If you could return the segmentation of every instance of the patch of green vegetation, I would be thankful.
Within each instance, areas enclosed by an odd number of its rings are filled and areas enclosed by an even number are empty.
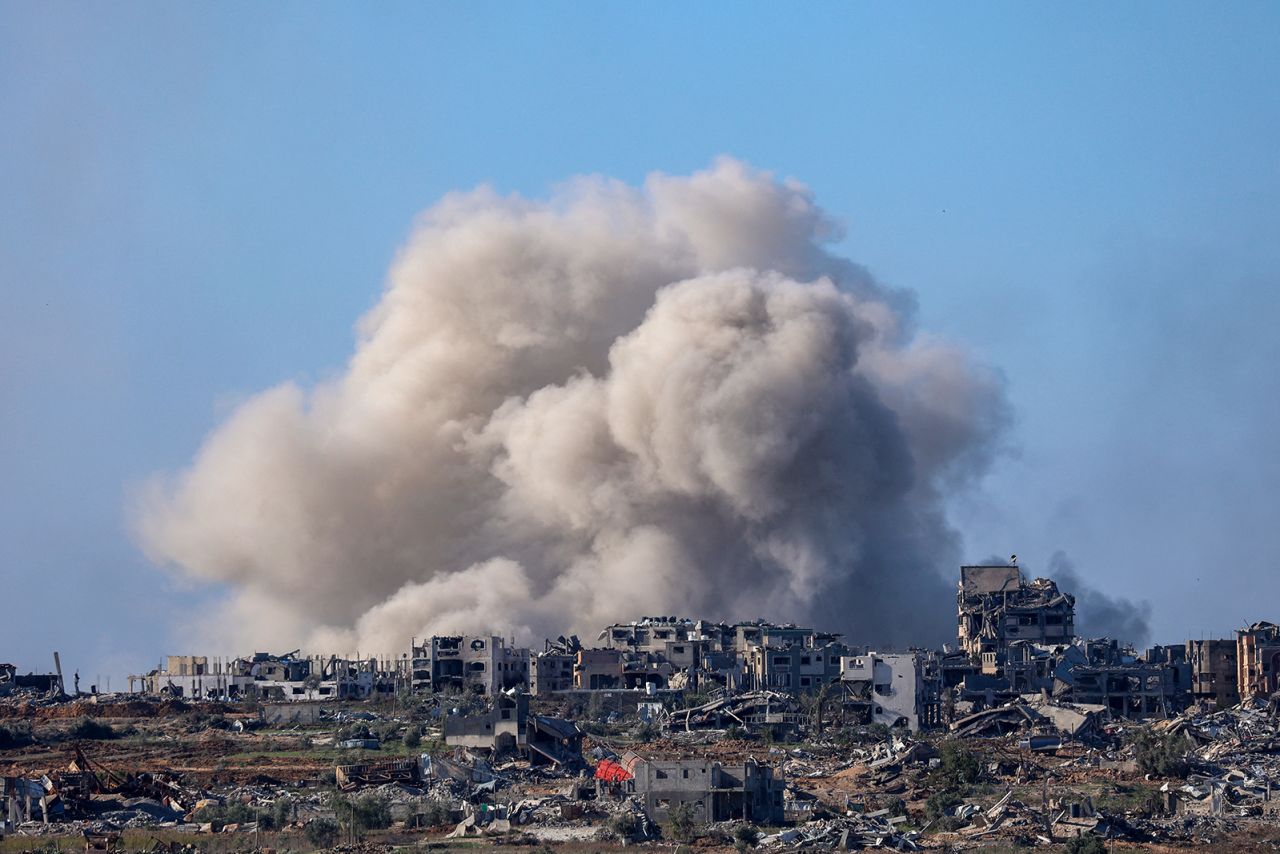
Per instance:
[[[958,788],[977,782],[982,772],[981,765],[976,754],[960,741],[945,741],[939,750],[939,767],[935,773],[946,788]]]
[[[212,823],[214,831],[221,831],[224,826],[231,824],[243,824],[258,821],[261,812],[239,802],[228,802],[219,804],[207,806],[196,812],[193,817],[199,823]]]
[[[687,803],[676,803],[668,810],[668,822],[672,837],[681,842],[692,842],[698,835],[698,826],[693,807]]]
[[[87,717],[82,717],[66,732],[69,738],[77,740],[111,740],[119,738],[122,734],[109,724]]]
[[[351,834],[361,838],[367,831],[388,828],[392,823],[390,801],[386,798],[371,792],[357,797],[346,797],[334,792],[330,797],[330,807],[333,809],[339,825],[344,834]]]
[[[1188,770],[1186,760],[1187,744],[1183,736],[1172,734],[1159,734],[1146,729],[1137,729],[1131,740],[1138,766],[1142,772],[1156,776],[1184,778]]]
[[[27,723],[12,723],[0,727],[0,749],[9,749],[27,746],[35,742],[31,725]]]
[[[734,846],[737,851],[742,852],[756,847],[759,838],[759,834],[755,827],[746,823],[736,826],[733,832]]]
[[[1068,841],[1065,846],[1066,854],[1107,854],[1107,849],[1103,840],[1095,835],[1090,834],[1081,836]]]
[[[616,814],[609,822],[608,827],[611,833],[618,839],[625,841],[629,841],[635,836],[639,829],[639,823],[635,815],[629,811]]]
[[[320,848],[331,848],[336,842],[340,832],[339,826],[335,821],[325,818],[317,818],[308,822],[304,829],[307,840],[312,844]]]
[[[1095,808],[1101,812],[1114,814],[1143,809],[1159,789],[1153,785],[1127,785],[1118,783],[1101,787],[1093,799]]]

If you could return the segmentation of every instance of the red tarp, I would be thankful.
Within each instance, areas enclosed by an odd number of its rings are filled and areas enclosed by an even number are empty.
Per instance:
[[[607,759],[602,759],[595,768],[595,778],[603,781],[614,783],[622,782],[633,778],[633,775],[617,763]]]

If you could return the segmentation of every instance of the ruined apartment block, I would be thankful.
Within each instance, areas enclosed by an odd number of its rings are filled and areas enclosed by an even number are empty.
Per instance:
[[[411,643],[411,684],[415,692],[427,693],[472,691],[486,695],[493,695],[510,688],[529,686],[529,649],[508,646],[506,640],[498,636],[459,636],[431,636],[418,645],[416,640]]]
[[[1191,670],[1185,659],[1183,646],[1154,648],[1141,657],[1134,654],[1133,650],[1112,639],[1101,639],[1082,643],[1072,649],[1084,650],[1086,661],[1072,662],[1065,670],[1065,679],[1058,693],[1068,696],[1073,703],[1105,707],[1113,717],[1140,720],[1155,717],[1167,717],[1181,710],[1190,698]]]
[[[824,686],[839,682],[841,675],[841,659],[851,651],[843,643],[832,640],[817,646],[810,646],[801,641],[784,646],[778,645],[751,647],[746,652],[747,684],[756,689],[775,689],[789,692],[808,693],[816,692]],[[806,639],[812,642],[814,635]]]
[[[1260,621],[1237,631],[1237,683],[1239,695],[1244,699],[1256,697],[1268,697],[1280,690],[1280,626],[1270,622]]]
[[[1025,641],[1045,645],[1069,645],[1074,637],[1074,596],[1060,592],[1053,580],[1039,578],[1026,583],[1017,566],[985,566],[962,566],[958,594],[958,640],[960,648],[981,666],[983,674],[998,675],[1002,670],[1003,654],[1014,641]]]
[[[359,700],[393,693],[404,676],[399,662],[392,660],[351,660],[335,656],[303,656],[297,650],[283,655],[257,653],[247,657],[226,659],[189,655],[168,656],[163,667],[129,678],[129,691],[188,699],[220,699],[231,700],[251,698],[278,701]]]
[[[1240,694],[1238,689],[1237,640],[1187,640],[1185,653],[1191,672],[1191,691],[1195,701],[1209,704],[1219,709],[1229,708],[1240,702]]]
[[[845,656],[839,659],[839,683],[843,691],[842,702],[845,710],[859,710],[867,723],[879,723],[892,727],[903,726],[914,732],[941,722],[936,686],[929,686],[926,680],[925,654],[918,652],[892,654],[869,652],[862,655]]]
[[[576,635],[568,638],[561,636],[555,641],[545,640],[543,652],[531,653],[529,659],[529,691],[535,696],[543,696],[560,691],[572,690],[574,683],[574,670],[581,645]]]
[[[656,822],[668,822],[673,807],[683,804],[692,810],[694,820],[700,823],[740,820],[763,824],[779,824],[784,818],[784,780],[774,775],[773,769],[750,760],[740,765],[725,765],[705,758],[667,761],[640,760],[633,764],[634,791],[642,800],[646,814]]]
[[[581,764],[582,733],[572,721],[532,714],[529,708],[530,695],[519,693],[500,693],[495,697],[493,708],[486,713],[464,716],[450,716],[445,719],[443,731],[446,745],[484,751],[494,756],[512,753],[527,756],[533,765],[548,764],[562,766],[575,766]]]

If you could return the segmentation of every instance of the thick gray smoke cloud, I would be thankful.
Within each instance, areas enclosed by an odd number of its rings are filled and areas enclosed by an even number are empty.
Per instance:
[[[208,437],[189,470],[155,479],[137,508],[137,529],[148,554],[194,578],[230,586],[230,600],[211,625],[235,644],[398,652],[414,634],[491,630],[529,640],[653,613],[806,619],[884,643],[941,639],[953,632],[952,589],[959,544],[944,515],[943,495],[984,472],[1007,414],[1001,382],[958,347],[912,329],[912,298],[878,284],[860,267],[823,249],[840,232],[803,187],[726,159],[689,178],[652,174],[639,189],[598,177],[572,181],[547,203],[478,190],[448,197],[424,214],[390,272],[384,295],[360,324],[355,352],[341,377],[307,390],[289,382],[250,398]]]
[[[1150,639],[1151,604],[1145,600],[1136,602],[1122,597],[1111,597],[1088,584],[1077,574],[1073,563],[1064,551],[1058,550],[1051,556],[1049,564],[1049,576],[1056,581],[1063,592],[1072,593],[1076,600],[1076,633],[1085,638],[1106,637],[1131,642],[1141,650]]]

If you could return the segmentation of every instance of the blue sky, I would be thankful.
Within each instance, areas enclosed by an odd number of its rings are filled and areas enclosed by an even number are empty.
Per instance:
[[[1280,286],[1280,8],[1272,4],[591,4],[0,4],[0,557],[9,630],[0,658],[41,670],[55,647],[86,677],[141,670],[183,645],[171,617],[211,597],[148,566],[126,532],[127,496],[150,473],[182,466],[234,401],[284,379],[316,380],[337,371],[352,348],[354,320],[377,299],[386,267],[417,213],[446,192],[484,183],[537,196],[572,174],[602,173],[635,183],[651,170],[688,173],[724,153],[805,182],[849,230],[840,250],[919,296],[921,327],[962,341],[1005,372],[1017,417],[1007,454],[979,494],[955,503],[971,558],[1016,552],[1034,569],[1064,548],[1083,577],[1110,594],[1150,600],[1159,641],[1226,632],[1247,620],[1280,617],[1258,601],[1277,564]]]

